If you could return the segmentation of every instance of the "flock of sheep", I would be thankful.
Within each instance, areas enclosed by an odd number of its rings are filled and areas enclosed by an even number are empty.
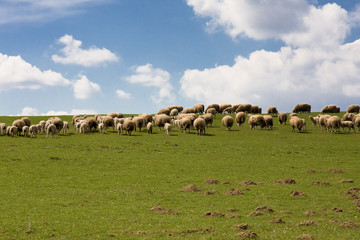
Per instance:
[[[119,135],[125,133],[130,136],[133,131],[145,129],[151,135],[153,126],[157,126],[160,132],[162,126],[165,130],[165,134],[170,135],[172,127],[176,127],[183,132],[190,132],[190,129],[195,129],[198,135],[204,135],[207,127],[212,126],[213,120],[217,114],[235,114],[235,120],[232,116],[227,115],[222,118],[222,125],[229,131],[233,125],[235,121],[238,126],[244,125],[247,116],[250,129],[273,129],[273,117],[277,116],[280,124],[286,124],[288,117],[286,113],[279,113],[275,106],[270,106],[267,111],[267,115],[261,115],[262,109],[256,105],[246,104],[237,104],[233,105],[227,104],[212,104],[206,107],[202,104],[198,104],[191,108],[185,108],[173,105],[160,110],[154,117],[152,114],[141,114],[136,116],[125,118],[122,113],[110,113],[105,116],[96,113],[94,117],[86,116],[74,115],[72,119],[72,123],[77,133],[84,133],[92,131],[98,131],[102,134],[106,132],[108,128],[112,127]],[[35,137],[39,134],[46,134],[47,139],[49,135],[53,136],[61,131],[65,134],[69,134],[69,122],[65,121],[58,117],[51,117],[47,121],[43,120],[37,124],[31,125],[31,121],[27,116],[14,121],[10,127],[4,123],[0,123],[0,131],[2,135],[6,135],[14,137],[23,134],[24,137]],[[345,127],[356,132],[355,127],[360,130],[360,105],[350,105],[345,113],[341,118],[337,116],[332,116],[324,113],[340,113],[340,108],[334,105],[327,105],[322,109],[321,114],[315,117],[309,116],[310,119],[314,126],[318,126],[330,132],[344,131]],[[296,128],[300,133],[306,126],[306,120],[298,117],[297,113],[311,113],[311,105],[306,103],[295,105],[293,113],[289,114],[289,122],[293,132]]]

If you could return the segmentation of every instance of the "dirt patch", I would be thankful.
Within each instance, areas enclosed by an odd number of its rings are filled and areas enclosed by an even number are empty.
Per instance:
[[[339,208],[336,207],[331,210],[334,212],[338,212],[336,213],[343,212],[343,210]]]
[[[198,228],[193,228],[187,229],[182,231],[181,234],[186,234],[197,233],[202,234],[204,233],[215,232],[214,229],[210,228],[204,228],[200,227]]]
[[[143,235],[148,234],[144,231],[124,231],[124,233],[128,234]]]
[[[222,184],[226,185],[231,183],[227,181],[222,183]]]
[[[275,219],[270,220],[270,223],[275,224],[284,224],[285,222],[281,219],[273,218]]]
[[[302,234],[298,236],[297,239],[315,239],[315,236],[310,234]]]
[[[253,211],[255,212],[252,212],[248,215],[251,216],[259,216],[263,215],[263,213],[258,211]]]
[[[250,225],[246,224],[242,224],[238,225],[234,225],[232,228],[235,230],[246,230],[250,228]]]
[[[310,220],[305,220],[303,221],[298,225],[303,226],[315,226],[318,224],[314,221]]]
[[[342,227],[356,228],[360,227],[355,223],[350,221],[351,222],[345,222],[340,225]]]
[[[213,195],[216,194],[212,191],[205,191],[204,194],[206,196]]]
[[[344,172],[340,169],[330,169],[327,171],[334,173],[342,173]]]
[[[242,239],[254,239],[258,237],[258,235],[254,232],[249,231],[245,232],[241,232],[236,235],[236,236],[241,238]]]
[[[314,211],[310,210],[309,211],[305,211],[304,214],[307,216],[312,216],[316,213]]]
[[[311,184],[316,185],[330,185],[330,183],[328,182],[312,181]]]
[[[355,182],[351,179],[341,179],[340,182],[343,183],[353,183]]]
[[[335,223],[340,222],[340,220],[335,218],[333,218],[328,221],[331,223]]]
[[[228,196],[230,195],[234,195],[232,196],[237,195],[244,195],[244,194],[241,190],[235,189],[230,189],[229,191],[224,194]]]
[[[297,191],[292,191],[290,192],[291,196],[296,197],[301,197],[306,196],[303,192]]]
[[[360,193],[360,188],[354,187],[351,188],[345,193],[350,194],[355,194]]]
[[[256,183],[251,180],[246,180],[239,183],[242,185],[257,185],[257,183]]]
[[[181,189],[183,191],[200,191],[200,189],[195,186],[197,185],[191,184],[190,184],[186,186]]]
[[[292,179],[284,179],[280,180],[276,182],[273,183],[277,185],[286,184],[296,184],[296,181]]]
[[[307,170],[308,173],[316,173],[316,171],[311,169]]]
[[[238,218],[242,216],[239,214],[226,213],[222,213],[218,211],[214,211],[216,212],[207,212],[203,214],[203,216],[212,217],[223,217],[234,218]]]
[[[204,181],[203,184],[217,184],[220,182],[218,180],[214,179],[208,179]]]
[[[157,206],[152,207],[150,210],[158,213],[165,214],[169,214],[178,215],[178,212],[174,211],[170,209],[166,209],[162,206],[157,205]]]
[[[260,206],[256,208],[255,211],[260,211],[273,212],[273,209],[267,206]]]

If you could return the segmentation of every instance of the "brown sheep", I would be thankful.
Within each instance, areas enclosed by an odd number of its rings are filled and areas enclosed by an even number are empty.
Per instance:
[[[98,124],[95,118],[93,117],[86,117],[88,118],[84,118],[86,119],[84,120],[88,122],[89,129],[91,132],[92,128],[95,132],[98,126]]]
[[[265,124],[267,129],[272,129],[273,127],[273,117],[270,115],[266,115],[262,116],[264,117]]]
[[[206,124],[205,120],[201,118],[197,118],[194,122],[194,125],[193,125],[196,130],[198,135],[204,135],[205,133]]]
[[[24,121],[26,126],[30,127],[31,126],[31,122],[29,118],[28,117],[24,117],[20,119]]]
[[[213,108],[216,109],[217,113],[221,113],[219,112],[220,108],[218,104],[211,104],[209,105],[208,105],[205,111],[206,112],[209,108]]]
[[[204,108],[205,108],[203,104],[197,104],[193,106],[193,108],[196,114],[202,114],[204,112]]]
[[[310,113],[311,111],[311,105],[306,103],[299,103],[301,104],[297,104],[294,108],[292,112],[295,113]]]
[[[160,131],[161,131],[161,127],[164,127],[165,123],[169,123],[171,122],[171,118],[167,115],[163,114],[159,115],[155,115],[154,120],[156,126],[158,126],[159,130]]]
[[[295,116],[291,118],[290,118],[289,122],[291,127],[292,127],[292,132],[296,131],[294,130],[297,129],[298,129],[299,133],[302,130],[303,124],[304,123],[302,119]]]
[[[192,108],[187,108],[183,109],[184,110],[180,113],[184,114],[195,113],[195,110]]]
[[[222,104],[220,105],[219,106],[219,113],[223,113],[225,109],[232,106],[231,104]]]
[[[113,118],[117,117],[117,113],[113,112],[111,112],[106,115],[109,116]]]
[[[54,138],[54,134],[55,135],[57,131],[57,127],[53,124],[49,124],[46,129],[46,138],[48,138],[48,135],[51,134],[52,138]]]
[[[282,126],[283,124],[286,125],[287,118],[287,114],[282,112],[280,114],[279,112],[278,119],[279,122]]]
[[[340,107],[338,107],[334,105],[326,105],[326,107],[325,105],[321,111],[321,113],[339,113],[340,111]]]
[[[235,116],[235,120],[238,126],[240,126],[245,123],[246,117],[245,113],[243,112],[238,112]]]
[[[251,129],[255,129],[258,125],[262,130],[266,125],[265,121],[264,116],[260,115],[253,115],[249,114],[248,117],[248,122],[249,124]]]
[[[328,132],[336,132],[340,130],[341,124],[341,119],[337,116],[333,116],[329,117],[326,121],[326,127]]]
[[[356,104],[355,104],[348,106],[347,111],[349,113],[359,113],[360,110],[360,106]]]
[[[26,126],[25,122],[23,121],[24,120],[18,119],[14,121],[13,120],[12,126],[18,127],[17,128],[17,134],[20,135],[20,133],[21,133],[24,126]]]
[[[209,113],[213,115],[214,117],[215,118],[217,111],[215,108],[208,108],[206,111],[206,113]]]
[[[234,120],[231,116],[227,115],[228,116],[224,116],[222,119],[222,123],[223,125],[228,131],[231,130],[232,125],[233,127]]]
[[[267,114],[271,115],[272,114],[278,114],[278,111],[276,107],[274,106],[270,106],[267,110]]]
[[[237,112],[241,112],[250,113],[252,105],[250,104],[240,104],[235,111]]]
[[[168,109],[161,109],[157,112],[157,116],[158,115],[164,114],[169,116],[170,114],[170,110]]]
[[[142,117],[136,116],[138,117],[134,117],[132,120],[135,124],[135,132],[137,127],[138,128],[139,128],[140,133],[143,127],[144,128],[146,125],[145,119]]]
[[[355,134],[356,130],[355,132],[355,126],[354,122],[350,121],[341,121],[341,124],[340,125],[344,133],[344,129],[346,126],[349,130],[349,134],[352,128],[353,129]]]
[[[132,131],[134,130],[136,126],[134,122],[132,120],[129,119],[125,120],[125,121],[123,125],[123,128],[127,133],[128,136],[130,136]]]
[[[181,119],[180,118],[180,123],[181,131],[186,133],[187,128],[188,129],[188,133],[190,133],[190,128],[191,130],[192,123],[190,119],[186,117],[185,117]]]
[[[209,124],[211,126],[212,126],[213,120],[213,115],[210,113],[206,113],[208,114],[205,114],[201,116],[200,116],[197,118],[201,118],[205,120],[206,126],[207,128]],[[195,119],[194,121],[196,121]]]

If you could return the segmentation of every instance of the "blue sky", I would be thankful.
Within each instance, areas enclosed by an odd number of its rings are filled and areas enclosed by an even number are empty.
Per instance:
[[[313,107],[313,111],[320,111],[325,104],[336,104],[344,110],[348,105],[360,103],[360,6],[357,1],[275,0],[175,0],[115,0],[1,0],[0,5],[0,115],[38,115],[121,112],[126,113],[155,113],[159,109],[173,104],[190,107],[198,103],[208,104],[215,103],[249,103],[258,105],[265,109],[274,104],[279,110],[289,112],[298,102],[309,102]]]

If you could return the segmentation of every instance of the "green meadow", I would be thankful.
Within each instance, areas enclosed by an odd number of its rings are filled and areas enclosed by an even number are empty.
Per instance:
[[[198,136],[194,130],[186,134],[173,127],[171,137],[154,127],[153,135],[146,132],[133,132],[131,136],[119,135],[111,128],[103,135],[96,132],[77,134],[72,126],[69,135],[60,134],[48,139],[43,134],[33,138],[0,136],[0,239],[239,239],[257,235],[257,239],[296,239],[300,236],[318,239],[360,239],[360,188],[360,157],[360,133],[329,133],[311,124],[307,114],[299,114],[308,121],[303,133],[293,132],[288,124],[282,127],[274,117],[274,128],[270,130],[251,130],[247,122],[241,127],[234,125],[231,131],[226,131],[221,124],[221,115],[217,115],[212,127],[207,128],[205,136]],[[0,117],[0,122],[11,124],[17,117]],[[296,184],[273,184],[284,179],[294,180]],[[33,124],[49,117],[30,117]],[[64,120],[71,122],[71,116],[60,116]],[[194,191],[184,191],[191,183]]]

